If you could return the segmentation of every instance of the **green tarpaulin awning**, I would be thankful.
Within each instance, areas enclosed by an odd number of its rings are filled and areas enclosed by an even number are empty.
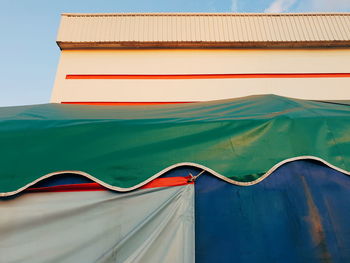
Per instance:
[[[144,184],[168,170],[180,165],[193,165],[207,170],[229,182],[244,185],[255,184],[284,162],[297,159],[309,158],[321,161],[343,172],[350,172],[350,106],[345,103],[319,102],[293,99],[271,95],[265,95],[235,99],[186,104],[143,106],[94,106],[50,104],[0,108],[0,191],[3,196],[15,194],[39,180],[58,173],[74,172],[85,175],[111,189],[122,191],[132,190]]]

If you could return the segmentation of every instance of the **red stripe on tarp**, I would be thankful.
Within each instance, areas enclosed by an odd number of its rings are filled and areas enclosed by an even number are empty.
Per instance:
[[[61,185],[45,187],[35,188],[30,188],[25,191],[29,192],[59,192],[78,191],[103,191],[108,189],[104,187],[97,183],[84,183],[82,184],[75,184]]]
[[[104,187],[97,183],[84,183],[82,184],[77,184],[61,185],[45,187],[35,188],[35,187],[26,189],[26,192],[59,192],[82,191],[105,191],[110,189]],[[193,184],[193,182],[189,182],[189,176],[187,177],[178,177],[160,178],[154,179],[154,180],[139,188],[139,189],[143,189],[163,187],[179,186],[189,184]]]
[[[110,106],[126,106],[131,105],[133,106],[138,105],[150,105],[169,104],[177,104],[188,103],[192,103],[192,101],[189,102],[187,101],[183,102],[61,102],[61,104],[70,104],[89,105]]]
[[[350,73],[252,73],[246,74],[168,74],[162,75],[158,74],[154,75],[147,75],[125,74],[91,74],[87,75],[83,74],[70,74],[66,75],[66,79],[145,79],[207,79],[227,79],[262,78],[343,78],[350,77]]]
[[[152,181],[141,187],[141,189],[152,188],[160,187],[179,186],[189,184],[193,184],[193,182],[189,182],[190,176],[186,176],[188,177],[177,177],[159,178],[155,179]]]

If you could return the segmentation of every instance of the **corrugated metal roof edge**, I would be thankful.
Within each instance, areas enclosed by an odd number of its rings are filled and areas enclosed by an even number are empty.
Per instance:
[[[120,42],[70,42],[56,41],[61,50],[74,49],[143,49],[141,48],[150,49],[161,49],[165,48],[172,49],[178,48],[183,49],[192,49],[201,48],[214,49],[219,48],[223,49],[248,48],[319,48],[350,48],[350,41],[299,41],[279,42],[275,41],[265,42],[258,41],[240,42],[174,42],[170,41],[164,42],[140,42],[136,41]]]
[[[313,12],[309,13],[305,12],[306,13],[62,13],[61,16],[118,16],[345,16],[350,16],[350,12]]]
[[[316,40],[312,39],[301,41],[289,41],[286,39],[279,39],[262,41],[261,39],[246,41],[233,40],[229,41],[217,41],[204,38],[197,41],[185,41],[180,38],[176,41],[169,39],[170,41],[158,39],[149,39],[149,41],[130,39],[126,39],[123,41],[119,41],[112,39],[105,39],[105,41],[97,39],[91,41],[87,41],[83,38],[79,41],[70,41],[64,37],[57,39],[58,46],[62,49],[93,49],[102,48],[106,49],[147,48],[327,48],[331,47],[344,48],[350,48],[350,38],[342,36],[340,37],[336,36],[330,37],[327,34],[328,39],[321,40],[324,36]],[[160,17],[164,16],[175,17],[198,17],[202,16],[213,17],[239,17],[243,18],[264,17],[273,17],[277,18],[290,17],[300,17],[304,19],[308,17],[344,17],[347,21],[350,17],[350,12],[344,13],[335,13],[330,13],[63,13],[62,16],[68,19],[61,19],[60,32],[61,30],[62,22],[66,20],[69,24],[69,17],[84,19],[84,17],[127,17],[131,18],[148,17]],[[330,29],[327,27],[323,24],[323,28]],[[302,31],[303,36],[306,32]]]

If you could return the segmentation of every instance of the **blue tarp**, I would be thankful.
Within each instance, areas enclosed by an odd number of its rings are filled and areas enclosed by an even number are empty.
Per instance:
[[[317,262],[350,262],[350,177],[318,163],[309,161],[295,161],[281,167],[270,176],[259,184],[248,187],[241,187],[229,184],[210,175],[202,175],[196,182],[195,186],[196,262],[204,263],[237,262],[243,263],[300,262],[312,263]]]

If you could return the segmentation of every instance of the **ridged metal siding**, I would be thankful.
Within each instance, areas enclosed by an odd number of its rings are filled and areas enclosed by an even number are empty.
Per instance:
[[[61,48],[65,47],[64,43],[140,43],[165,43],[191,43],[237,43],[266,43],[283,42],[288,43],[297,42],[301,43],[313,42],[317,43],[328,42],[337,42],[345,44],[350,41],[350,13],[310,14],[180,14],[63,14],[57,41]]]

